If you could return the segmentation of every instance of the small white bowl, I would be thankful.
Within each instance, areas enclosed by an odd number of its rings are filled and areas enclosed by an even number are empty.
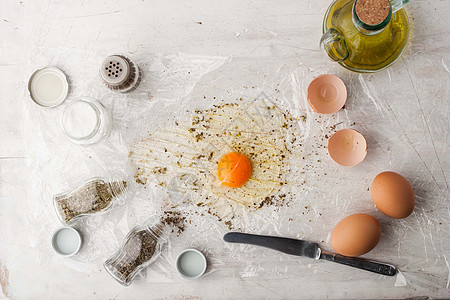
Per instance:
[[[61,255],[66,257],[70,257],[74,255],[78,252],[81,247],[82,241],[81,236],[77,230],[71,227],[62,227],[55,231],[52,237],[52,246],[55,252]]]
[[[176,266],[177,270],[182,277],[186,279],[196,279],[201,277],[205,273],[207,266],[207,262],[205,256],[199,251],[195,249],[186,249],[178,255],[176,262]]]

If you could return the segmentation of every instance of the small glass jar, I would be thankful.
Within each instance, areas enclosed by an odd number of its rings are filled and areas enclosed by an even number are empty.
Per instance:
[[[92,144],[100,141],[108,136],[111,130],[111,117],[105,107],[96,100],[88,97],[83,97],[78,100],[71,102],[64,110],[61,116],[61,127],[66,136],[75,144]]]
[[[158,258],[162,251],[163,247],[167,242],[169,233],[168,227],[162,223],[159,219],[155,221],[146,222],[146,225],[134,227],[127,235],[124,240],[122,247],[103,264],[107,272],[116,280],[124,286],[129,286],[140,272],[154,262]]]
[[[76,220],[82,217],[100,213],[104,213],[111,209],[114,203],[119,202],[121,198],[125,198],[128,191],[127,182],[122,180],[112,180],[108,181],[101,178],[93,178],[71,192],[61,193],[54,196],[53,201],[56,212],[60,220],[64,224],[71,224]]]

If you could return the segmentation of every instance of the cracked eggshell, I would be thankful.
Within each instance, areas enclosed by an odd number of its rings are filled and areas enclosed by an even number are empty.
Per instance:
[[[367,144],[365,139],[363,135],[357,131],[352,129],[342,129],[334,134],[328,141],[328,151],[333,160],[339,164],[343,166],[351,167],[356,165],[363,161],[367,153]]]
[[[343,81],[338,77],[333,75],[325,74],[326,75],[321,75],[314,79],[310,84],[307,91],[307,99],[309,104],[314,111],[318,113],[326,114],[330,114],[334,113],[338,111],[344,106],[347,99],[347,90],[345,85]]]

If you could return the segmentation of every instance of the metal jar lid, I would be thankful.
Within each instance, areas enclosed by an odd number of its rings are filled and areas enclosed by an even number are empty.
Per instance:
[[[113,55],[106,58],[102,64],[100,71],[101,77],[103,81],[108,88],[122,92],[127,92],[132,90],[137,87],[140,81],[140,77],[139,70],[138,66],[125,57],[120,55]]]
[[[55,67],[45,67],[34,72],[31,76],[28,82],[28,91],[31,99],[37,104],[43,107],[55,107],[61,104],[66,98],[68,94],[69,86],[66,75],[59,69]]]

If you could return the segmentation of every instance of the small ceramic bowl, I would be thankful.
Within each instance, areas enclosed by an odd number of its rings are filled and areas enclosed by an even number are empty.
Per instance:
[[[186,279],[195,279],[199,278],[203,275],[206,270],[207,266],[207,262],[205,256],[199,251],[195,249],[186,249],[178,255],[176,262],[176,266],[177,270],[182,277]]]
[[[308,102],[313,110],[318,113],[326,114],[330,114],[334,113],[338,111],[344,106],[347,99],[347,90],[345,85],[343,81],[338,77],[333,75],[326,74],[316,77],[310,84],[308,88],[307,95]]]
[[[82,241],[81,236],[77,230],[71,227],[62,227],[55,231],[52,237],[52,246],[56,253],[66,257],[70,257],[74,255],[78,252],[81,247]]]

